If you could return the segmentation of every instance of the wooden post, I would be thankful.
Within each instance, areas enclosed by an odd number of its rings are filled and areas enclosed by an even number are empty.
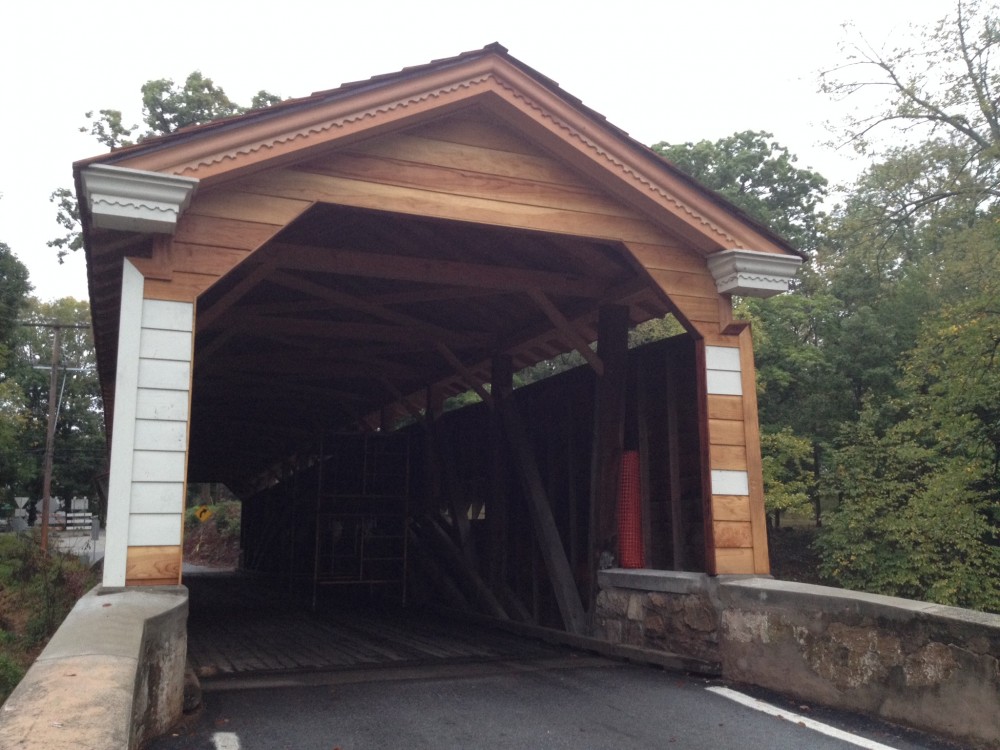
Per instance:
[[[511,399],[497,398],[494,402],[502,417],[505,431],[530,512],[538,543],[565,627],[570,633],[583,634],[586,627],[586,620],[581,600],[544,488],[535,459]]]
[[[673,362],[668,362],[666,366],[667,429],[668,433],[667,441],[669,476],[669,494],[672,546],[673,570],[684,570],[687,564],[686,557],[686,538],[684,512],[682,499],[681,480],[680,442],[678,406],[677,368]]]
[[[509,508],[506,490],[508,471],[504,441],[502,417],[497,407],[489,412],[490,475],[490,495],[487,507],[487,523],[490,542],[490,581],[496,591],[506,581],[508,525]],[[511,397],[513,386],[513,363],[510,355],[498,354],[493,357],[491,389],[495,403]]]
[[[627,370],[629,311],[626,306],[606,306],[601,308],[598,326],[598,353],[604,365],[604,371],[597,381],[595,424],[592,456],[589,557],[591,574],[589,609],[593,611],[597,590],[597,572],[603,553],[617,554],[616,501],[624,438],[625,399],[627,380]]]

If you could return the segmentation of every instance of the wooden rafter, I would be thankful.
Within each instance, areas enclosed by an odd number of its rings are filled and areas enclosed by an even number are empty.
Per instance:
[[[278,270],[269,281],[285,287],[355,311],[359,311],[391,323],[407,328],[412,334],[417,333],[431,341],[447,341],[459,346],[465,346],[476,343],[476,338],[435,325],[406,314],[391,310],[381,305],[358,297]]]
[[[265,261],[232,287],[218,300],[206,310],[200,311],[197,317],[197,327],[199,331],[206,329],[214,323],[234,305],[270,274],[274,271],[274,266]]]
[[[586,340],[573,325],[552,302],[545,293],[539,290],[531,290],[530,295],[537,306],[544,312],[546,316],[565,338],[567,345],[575,349],[588,362],[598,375],[602,375],[604,371],[604,366],[600,358],[590,347]]]
[[[472,288],[527,292],[534,288],[553,293],[588,298],[600,298],[605,292],[604,284],[599,281],[574,275],[497,265],[479,264],[384,254],[338,248],[274,243],[268,247],[270,261],[282,268],[401,281],[452,285]]]

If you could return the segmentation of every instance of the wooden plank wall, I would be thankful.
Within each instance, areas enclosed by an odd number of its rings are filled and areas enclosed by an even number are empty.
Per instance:
[[[744,326],[738,335],[718,337],[704,347],[707,412],[707,436],[710,476],[709,508],[710,530],[714,543],[714,572],[720,574],[769,573],[769,566],[757,416],[756,387],[749,327]]]

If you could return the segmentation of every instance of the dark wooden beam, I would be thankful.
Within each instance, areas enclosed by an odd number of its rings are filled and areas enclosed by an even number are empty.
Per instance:
[[[509,504],[507,494],[507,480],[509,473],[502,418],[497,408],[489,412],[490,480],[490,495],[487,506],[487,523],[490,542],[490,579],[495,591],[506,584]],[[509,354],[496,354],[492,362],[491,391],[497,399],[512,399],[513,385],[513,362]]]
[[[499,399],[496,406],[501,412],[505,432],[517,473],[522,485],[540,550],[565,627],[570,633],[583,634],[587,628],[586,617],[580,597],[540,474],[525,431],[514,406],[513,399]]]
[[[598,299],[604,295],[605,285],[600,281],[571,274],[495,265],[478,264],[344,249],[283,243],[273,243],[267,247],[268,257],[281,268],[381,279],[427,283],[438,286],[445,284],[469,288],[527,292],[534,288],[557,294]]]
[[[625,398],[627,384],[629,311],[626,306],[602,306],[599,317],[598,353],[605,367],[604,374],[597,379],[595,423],[592,462],[590,544],[590,595],[589,608],[592,613],[597,589],[597,571],[600,567],[602,555],[617,556],[617,540],[616,517],[618,488],[624,439]]]

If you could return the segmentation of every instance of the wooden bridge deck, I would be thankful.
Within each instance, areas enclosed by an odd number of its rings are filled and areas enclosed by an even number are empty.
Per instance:
[[[191,604],[188,629],[188,659],[201,680],[251,675],[340,670],[551,658],[567,652],[563,649],[506,633],[488,627],[409,611],[359,607],[355,601],[341,608],[329,604],[320,612],[312,613],[291,601],[286,593],[241,575],[185,574],[185,583],[190,590]]]

